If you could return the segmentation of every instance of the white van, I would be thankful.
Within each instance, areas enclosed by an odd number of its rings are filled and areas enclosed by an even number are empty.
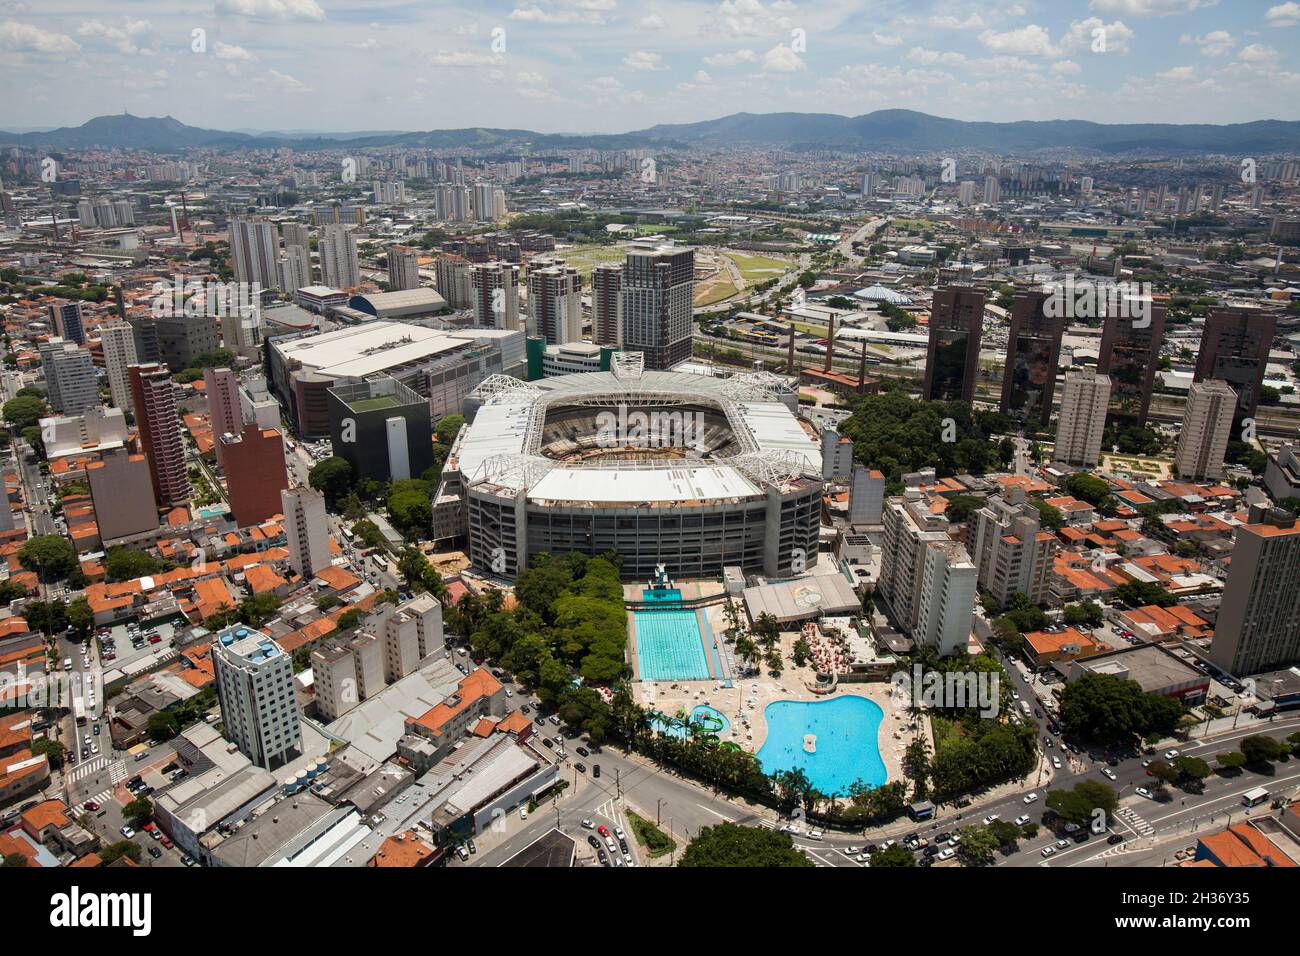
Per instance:
[[[63,662],[63,668],[65,671],[69,671],[73,669],[73,663],[71,657],[66,657]]]

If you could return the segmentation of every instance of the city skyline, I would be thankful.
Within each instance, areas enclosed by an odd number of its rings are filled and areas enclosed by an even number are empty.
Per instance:
[[[62,0],[35,10],[20,2],[0,4],[0,76],[31,93],[6,105],[0,127],[13,132],[80,123],[99,114],[175,115],[191,125],[243,131],[338,132],[475,127],[523,127],[546,133],[611,133],[667,122],[694,122],[738,112],[808,111],[858,115],[882,108],[905,108],[975,120],[1085,119],[1100,122],[1222,122],[1300,118],[1295,106],[1300,76],[1293,68],[1300,2],[1210,4],[1200,0],[1080,0],[1066,4],[872,3],[795,4],[786,0],[663,0],[634,6],[619,0],[522,0],[474,5],[395,2],[376,7],[319,0],[217,0],[180,9],[153,0],[107,4],[90,12]],[[359,70],[322,70],[329,56],[355,58]],[[455,88],[474,89],[474,97],[444,95]]]

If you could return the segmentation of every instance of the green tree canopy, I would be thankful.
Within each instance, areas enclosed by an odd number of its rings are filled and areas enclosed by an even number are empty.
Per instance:
[[[80,570],[80,564],[75,548],[69,540],[59,535],[41,535],[29,539],[19,551],[19,561],[25,569],[35,572],[42,581],[49,582],[66,579]]]
[[[350,491],[353,483],[353,468],[347,460],[337,456],[332,456],[322,460],[312,467],[309,473],[309,485],[323,496],[331,509],[335,507],[336,503]]]
[[[732,823],[724,823],[702,828],[699,833],[687,846],[678,865],[682,867],[809,867],[813,865],[802,852],[794,848],[790,835],[765,828],[740,826]]]

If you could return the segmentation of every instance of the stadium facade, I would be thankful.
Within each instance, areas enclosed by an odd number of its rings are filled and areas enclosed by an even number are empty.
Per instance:
[[[796,417],[797,395],[784,380],[762,372],[722,379],[638,368],[638,363],[619,361],[612,370],[549,378],[530,383],[497,375],[480,384],[467,404],[467,420],[446,463],[435,507],[435,534],[465,535],[471,560],[485,571],[513,579],[535,554],[579,551],[593,556],[615,550],[622,556],[624,578],[648,580],[661,562],[675,578],[708,577],[732,566],[777,579],[801,573],[817,561],[822,486],[819,443]]]

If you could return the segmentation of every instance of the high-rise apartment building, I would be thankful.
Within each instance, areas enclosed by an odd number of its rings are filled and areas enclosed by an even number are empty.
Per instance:
[[[286,249],[296,246],[310,252],[310,227],[302,223],[282,223],[280,228],[283,244]]]
[[[1236,393],[1236,418],[1254,417],[1276,329],[1276,315],[1252,304],[1232,303],[1211,308],[1206,318],[1195,369],[1194,381],[1199,382],[1217,379],[1227,382]]]
[[[1193,383],[1190,388],[1178,437],[1175,464],[1179,478],[1186,480],[1218,480],[1225,472],[1224,461],[1232,430],[1237,401],[1236,393],[1227,383],[1217,379]]]
[[[219,632],[212,644],[214,675],[225,737],[257,766],[273,770],[300,755],[302,744],[300,720],[293,678],[292,658],[267,634],[245,625],[235,625]]]
[[[394,246],[387,251],[387,262],[388,280],[390,291],[399,291],[419,288],[420,282],[418,267],[418,253],[416,249]]]
[[[129,323],[118,321],[105,324],[100,329],[101,343],[113,406],[126,410],[132,410],[132,403],[128,367],[138,363],[133,329]]]
[[[1165,303],[1129,296],[1120,310],[1126,315],[1113,314],[1105,316],[1097,369],[1098,373],[1109,377],[1111,384],[1111,406],[1116,415],[1139,424],[1146,423],[1167,315]]]
[[[1053,458],[1056,462],[1082,468],[1096,467],[1099,461],[1111,388],[1111,378],[1087,368],[1067,372],[1065,376]]]
[[[1022,488],[1012,488],[1003,495],[988,499],[983,507],[973,513],[967,525],[966,548],[977,568],[979,586],[1005,606],[1016,592],[1024,593],[1036,604],[1045,604],[1049,599],[1053,561],[1057,548],[1057,537],[1041,528],[1041,517],[1037,508],[1028,502]]]
[[[973,400],[977,376],[985,300],[985,292],[970,286],[952,284],[938,288],[934,294],[928,330],[928,348],[922,396],[927,399],[940,401]]]
[[[309,488],[299,487],[282,490],[281,495],[281,511],[283,515],[287,542],[289,566],[302,578],[308,581],[320,570],[330,563],[327,524],[327,511],[323,497]]]
[[[629,247],[624,265],[622,287],[623,348],[644,353],[645,369],[665,370],[691,358],[693,337],[694,251],[671,243],[650,240],[635,242]]]
[[[66,416],[80,415],[87,409],[99,405],[98,376],[91,352],[55,336],[40,345],[38,349],[46,384],[48,403],[52,409]]]
[[[559,345],[580,341],[582,329],[581,275],[576,268],[565,264],[561,259],[542,263],[536,263],[529,269],[527,281],[530,334],[544,338],[547,343]]]
[[[235,278],[237,282],[252,284],[257,283],[263,289],[277,288],[279,277],[277,267],[279,248],[274,223],[257,218],[231,217],[228,229]]]
[[[970,642],[974,606],[977,595],[976,570],[965,550],[955,542],[927,541],[920,549],[921,577],[916,624],[910,635],[917,644],[933,648],[942,656],[966,650]]]
[[[173,507],[187,503],[191,492],[186,472],[184,448],[170,374],[165,367],[155,364],[129,366],[134,412],[140,443],[148,461],[155,499],[160,506]]]
[[[490,262],[473,264],[470,268],[470,274],[475,326],[508,330],[520,330],[518,288],[519,266],[499,259]]]
[[[1066,325],[1065,317],[1049,315],[1047,305],[1051,294],[1043,289],[1017,294],[1013,301],[1002,387],[1000,411],[1026,422],[1046,426],[1050,421],[1062,340]]]
[[[887,498],[882,519],[884,527],[880,575],[875,594],[885,602],[889,616],[904,633],[933,642],[948,651],[956,633],[965,631],[961,646],[969,635],[976,587],[976,570],[964,548],[954,543],[948,533],[950,524],[942,515],[934,513],[919,492],[912,491],[902,496]],[[926,587],[939,593],[924,597]]]
[[[300,289],[313,284],[310,251],[306,246],[286,245],[283,254],[277,263],[279,288],[286,293],[291,295]]]
[[[231,510],[236,524],[240,528],[259,524],[282,512],[281,492],[289,486],[282,435],[277,428],[263,428],[249,422],[237,433],[229,432],[215,436],[218,457],[224,467]]]
[[[161,315],[152,320],[156,339],[159,361],[167,365],[174,373],[197,366],[199,357],[215,352],[221,345],[220,327],[218,316],[201,314],[197,315]],[[222,321],[231,318],[227,315]]]
[[[50,304],[47,308],[54,333],[60,337],[79,346],[85,346],[85,336],[82,313],[82,303],[75,301],[62,301]]]
[[[92,499],[99,537],[105,544],[118,539],[151,531],[159,527],[160,523],[147,458],[141,454],[132,454],[125,448],[106,449],[99,459],[86,463],[85,470]]]
[[[345,290],[354,289],[360,286],[360,270],[356,239],[353,230],[341,225],[331,224],[323,227],[318,242],[321,263],[322,281],[326,286]]]
[[[984,181],[983,196],[983,202],[987,205],[995,205],[1000,202],[1001,194],[1000,182],[996,176],[986,176]]]
[[[593,268],[591,274],[592,294],[592,340],[594,344],[605,346],[620,346],[623,325],[622,314],[622,289],[623,267],[621,263],[600,263]]]
[[[1300,663],[1300,586],[1300,528],[1291,512],[1256,505],[1251,508],[1248,523],[1237,528],[1229,574],[1223,593],[1209,655],[1210,661],[1237,677]]]
[[[236,372],[228,368],[210,368],[204,369],[205,396],[207,400],[209,420],[214,440],[228,433],[236,435],[242,433],[243,419],[239,391],[240,380]]]
[[[473,289],[470,274],[470,263],[463,257],[450,254],[442,254],[438,259],[435,266],[437,290],[452,309],[467,309],[473,306]]]

